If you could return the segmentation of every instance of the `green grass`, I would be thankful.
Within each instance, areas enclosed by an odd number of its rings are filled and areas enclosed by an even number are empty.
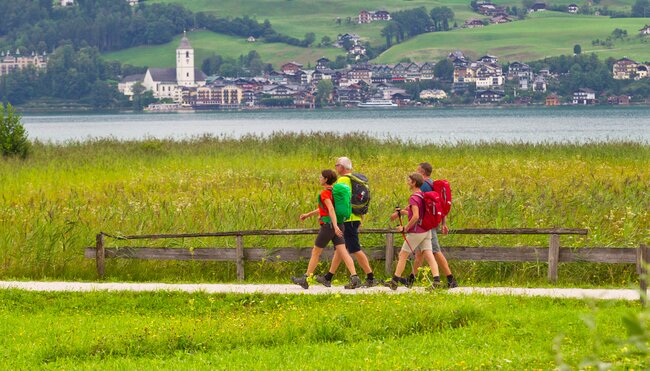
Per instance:
[[[249,295],[156,292],[152,293],[35,293],[13,290],[0,290],[0,356],[6,369],[86,369],[90,368],[131,369],[159,368],[174,369],[325,369],[551,369],[561,366],[576,368],[585,360],[595,359],[610,363],[616,368],[643,368],[648,366],[647,354],[632,353],[635,349],[628,343],[618,341],[629,339],[624,319],[645,315],[637,303],[612,301],[590,302],[564,299],[451,295],[443,291],[433,294],[313,296]],[[647,331],[647,323],[641,322],[641,331]]]
[[[461,50],[473,58],[488,53],[498,56],[501,61],[528,61],[540,59],[548,56],[571,55],[575,44],[581,44],[582,53],[595,53],[602,58],[612,57],[619,58],[625,56],[640,61],[650,60],[650,50],[647,43],[649,39],[637,37],[638,31],[647,21],[638,18],[614,19],[602,17],[574,15],[554,12],[546,12],[533,15],[527,20],[498,25],[492,25],[478,29],[466,29],[450,32],[424,34],[389,49],[375,60],[379,63],[389,63],[404,57],[409,57],[414,60],[436,60],[445,56],[452,50]],[[597,39],[605,40],[616,27],[627,30],[630,37],[630,41],[617,41],[612,49],[606,49],[601,46],[592,46],[592,41]]]
[[[97,141],[68,144],[64,146],[35,144],[33,156],[26,161],[5,159],[0,162],[0,278],[94,280],[94,261],[83,259],[83,247],[94,245],[94,235],[100,231],[116,234],[172,233],[317,227],[315,221],[298,222],[298,215],[315,207],[319,170],[333,166],[336,157],[345,154],[352,158],[356,169],[370,177],[373,193],[372,208],[364,224],[368,228],[386,228],[392,208],[408,199],[404,178],[423,160],[432,161],[436,177],[449,179],[454,187],[455,205],[449,220],[451,229],[472,228],[564,227],[590,229],[589,236],[562,236],[562,246],[613,246],[636,247],[650,238],[650,215],[648,210],[650,146],[628,143],[594,144],[495,144],[421,145],[396,141],[384,142],[358,134],[339,136],[331,134],[278,134],[267,138],[247,137],[240,140],[207,138],[179,142],[152,140],[139,142]],[[107,263],[108,280],[195,281],[219,282],[236,280],[234,263],[153,262],[120,260]],[[545,264],[467,263],[451,262],[465,284],[494,284],[533,285],[545,282]],[[571,264],[560,267],[560,285],[590,285],[626,287],[635,280],[634,266]],[[547,236],[449,236],[441,239],[444,246],[548,246]],[[249,263],[247,281],[286,282],[287,275],[304,270],[304,263],[289,264]],[[270,247],[310,247],[314,236],[269,237],[246,237],[245,246]],[[232,237],[163,241],[171,246],[235,246]],[[384,246],[383,236],[364,236],[363,246]],[[376,263],[378,271],[383,271],[381,262]],[[162,241],[151,241],[152,245],[160,246]],[[108,239],[109,246],[120,245]]]
[[[207,31],[197,31],[188,33],[191,44],[195,51],[195,67],[201,68],[201,64],[204,59],[215,54],[237,58],[241,55],[245,55],[252,50],[256,50],[260,55],[265,63],[272,63],[277,69],[284,63],[290,61],[297,61],[302,63],[306,66],[310,63],[314,66],[316,60],[324,56],[334,60],[336,56],[342,53],[341,49],[331,48],[301,48],[279,43],[264,43],[260,42],[250,43],[244,38],[219,34]],[[175,54],[180,41],[180,34],[171,42],[163,45],[138,47],[110,53],[104,54],[105,60],[117,60],[121,62],[137,66],[160,67],[176,67]]]

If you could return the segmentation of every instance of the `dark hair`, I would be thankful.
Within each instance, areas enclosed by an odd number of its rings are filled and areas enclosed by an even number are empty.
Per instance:
[[[409,175],[409,177],[414,183],[415,181],[415,185],[419,188],[423,185],[424,181],[424,179],[422,175],[420,173],[414,172]]]
[[[332,185],[336,182],[337,178],[337,176],[335,172],[333,170],[329,169],[324,169],[326,170],[322,170],[321,174],[326,180],[326,184],[331,185]]]
[[[419,166],[424,172],[426,176],[431,176],[432,172],[433,169],[431,164],[427,162],[423,162],[419,164]]]

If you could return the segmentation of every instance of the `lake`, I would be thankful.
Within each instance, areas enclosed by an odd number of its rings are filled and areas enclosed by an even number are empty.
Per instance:
[[[650,143],[650,107],[553,107],[525,108],[487,108],[336,110],[294,110],[173,113],[77,114],[26,115],[22,119],[30,138],[45,142],[61,142],[105,138],[113,138],[121,140],[138,140],[148,138],[160,138],[185,139],[206,134],[236,138],[250,134],[267,136],[275,132],[312,132],[323,131],[339,133],[362,132],[374,137],[387,140],[395,138],[420,142],[441,143],[476,142],[485,141],[541,143],[546,142],[570,142],[574,143],[620,141]]]

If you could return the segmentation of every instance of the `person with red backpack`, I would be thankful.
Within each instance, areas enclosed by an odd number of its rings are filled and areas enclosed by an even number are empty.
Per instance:
[[[291,276],[291,281],[305,289],[309,287],[308,279],[313,275],[323,250],[331,241],[334,245],[336,251],[340,256],[351,274],[349,284],[344,287],[348,289],[354,289],[360,287],[362,283],[356,272],[354,262],[347,250],[343,236],[344,226],[343,222],[351,213],[350,197],[351,193],[350,188],[343,184],[334,185],[337,179],[337,175],[334,171],[327,169],[321,172],[320,183],[323,188],[318,198],[318,207],[314,210],[300,215],[299,219],[303,221],[311,216],[319,215],[320,229],[314,244],[306,273],[302,276],[297,277]]]
[[[431,227],[424,223],[426,217],[435,217],[434,214],[426,216],[427,209],[425,195],[419,190],[425,180],[420,173],[411,173],[407,179],[407,183],[412,194],[409,198],[409,204],[407,209],[397,209],[390,217],[392,221],[400,217],[400,225],[402,215],[408,215],[408,222],[404,225],[397,226],[397,231],[402,233],[405,240],[400,251],[398,261],[394,275],[391,280],[384,284],[394,290],[396,290],[399,284],[410,287],[413,282],[401,277],[401,275],[406,267],[406,263],[410,254],[420,254],[429,264],[434,279],[433,288],[437,287],[440,283],[438,266],[432,252],[431,237]]]
[[[417,172],[423,176],[424,182],[421,187],[422,192],[436,191],[442,197],[442,210],[441,231],[444,235],[448,234],[448,228],[446,222],[446,217],[451,207],[451,190],[447,181],[443,180],[433,181],[430,176],[431,176],[433,169],[432,165],[427,162],[423,162],[418,165]],[[431,237],[432,251],[436,261],[439,266],[442,273],[446,275],[448,288],[454,288],[459,286],[452,273],[447,260],[441,250],[436,229],[431,230],[432,238]],[[414,270],[416,272],[423,262],[423,256],[420,254],[415,257]],[[415,280],[413,272],[408,279],[411,282]]]

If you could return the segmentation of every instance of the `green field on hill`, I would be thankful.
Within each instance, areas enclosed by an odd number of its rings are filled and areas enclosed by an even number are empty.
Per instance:
[[[337,55],[342,55],[342,50],[335,48],[302,48],[280,43],[264,43],[260,42],[250,43],[243,38],[215,33],[207,31],[188,32],[188,37],[195,52],[195,66],[201,69],[201,64],[204,59],[215,54],[237,58],[241,55],[245,55],[252,50],[256,50],[261,56],[265,63],[272,63],[276,68],[285,62],[294,60],[303,63],[306,67],[309,62],[313,65],[317,59],[324,56],[334,60]],[[121,62],[137,66],[160,67],[175,67],[175,53],[180,41],[181,35],[179,35],[169,43],[158,46],[147,46],[132,48],[116,52],[104,54],[105,60],[117,60]]]
[[[639,30],[647,21],[641,18],[616,18],[576,15],[548,11],[531,15],[525,20],[499,25],[492,25],[477,29],[458,29],[454,31],[424,34],[392,47],[373,61],[379,63],[396,63],[406,56],[415,61],[438,60],[454,50],[461,50],[473,57],[488,53],[496,55],[503,61],[530,61],[546,57],[573,53],[574,44],[580,44],[584,53],[593,52],[603,58],[620,58],[624,56],[641,61],[650,60],[649,37],[643,38],[637,36]],[[349,32],[358,34],[373,45],[382,45],[386,40],[379,34],[386,22],[375,22],[368,24],[347,23],[346,17],[354,18],[360,9],[377,9],[398,10],[424,6],[429,10],[435,6],[450,6],[457,16],[455,20],[460,26],[467,18],[486,18],[470,10],[467,2],[458,0],[434,2],[420,0],[406,1],[393,0],[382,2],[380,7],[373,1],[349,1],[335,0],[324,2],[273,0],[243,2],[232,0],[217,1],[211,0],[186,1],[174,0],[153,0],[159,2],[179,3],[194,11],[204,11],[220,16],[234,17],[247,15],[261,21],[268,18],[278,32],[302,39],[307,32],[315,32],[317,44],[325,34],[334,40],[338,34]],[[272,63],[276,68],[284,62],[295,60],[306,65],[323,56],[334,59],[336,55],[343,55],[343,50],[332,48],[300,48],[284,44],[248,43],[242,38],[203,31],[190,33],[190,39],[196,50],[196,64],[214,53],[235,58],[252,50],[257,50],[265,62]],[[140,66],[161,67],[174,67],[174,51],[178,44],[178,38],[170,43],[159,46],[138,47],[106,54],[106,58]],[[594,39],[605,40],[617,27],[628,31],[628,40],[616,40],[611,48],[591,45]],[[631,1],[602,1],[599,6],[628,11],[631,7]],[[522,7],[520,2],[496,1],[501,5]],[[336,17],[343,18],[339,26],[335,21]]]
[[[475,58],[483,54],[488,53],[499,57],[501,61],[528,61],[541,59],[547,56],[572,55],[574,44],[581,44],[583,54],[594,52],[602,58],[612,57],[619,58],[624,56],[641,61],[650,61],[650,37],[642,38],[637,35],[639,29],[645,25],[646,20],[637,18],[614,19],[604,17],[573,15],[554,12],[547,12],[531,15],[527,20],[498,25],[492,25],[477,29],[464,29],[455,31],[423,34],[393,47],[382,54],[376,61],[380,63],[390,63],[407,56],[416,61],[432,59],[437,60],[447,55],[450,50],[460,50]],[[604,40],[617,28],[627,30],[629,37],[628,41],[616,41],[613,48],[607,49],[603,46],[592,46],[592,41],[597,39]]]

